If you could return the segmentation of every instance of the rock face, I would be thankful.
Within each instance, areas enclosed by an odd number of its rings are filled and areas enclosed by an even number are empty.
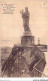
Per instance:
[[[3,65],[2,68],[2,76],[13,77],[39,77],[37,76],[41,77],[43,71],[46,63],[44,53],[39,49],[35,46],[34,41],[34,35],[33,37],[29,28],[29,20],[27,21],[29,15],[28,14],[28,7],[27,9],[26,7],[25,12],[21,12],[22,14],[22,15],[24,22],[24,29],[26,27],[24,35],[21,37],[21,45],[17,46],[19,45],[14,45],[14,48],[13,46],[12,51],[10,55]]]
[[[3,77],[4,75],[7,75],[8,77],[20,77],[26,74],[26,75],[29,74],[29,76],[34,77],[34,76],[37,76],[37,77],[43,75],[40,72],[37,71],[33,68],[35,66],[36,69],[38,69],[40,71],[43,72],[46,62],[45,62],[45,56],[44,56],[44,53],[41,52],[38,48],[36,48],[36,46],[33,45],[33,46],[30,47],[24,47],[24,46],[14,46],[10,55],[9,58],[6,60],[6,62],[3,64],[2,71],[3,72]],[[38,62],[39,62],[39,63]],[[37,63],[38,63],[38,64]],[[37,64],[37,65],[36,64]],[[36,66],[35,65],[36,65]],[[42,66],[41,66],[42,65]]]

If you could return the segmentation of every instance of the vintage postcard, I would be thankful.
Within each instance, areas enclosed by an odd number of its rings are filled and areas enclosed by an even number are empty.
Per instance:
[[[0,0],[0,34],[1,32],[0,37],[0,77],[25,77],[23,78],[28,77],[48,77],[48,64],[47,57],[48,59],[47,50],[47,0]]]

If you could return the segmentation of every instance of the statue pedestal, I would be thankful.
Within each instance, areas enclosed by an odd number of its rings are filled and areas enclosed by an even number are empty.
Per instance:
[[[22,36],[21,41],[21,45],[26,46],[30,46],[34,45],[34,36]]]

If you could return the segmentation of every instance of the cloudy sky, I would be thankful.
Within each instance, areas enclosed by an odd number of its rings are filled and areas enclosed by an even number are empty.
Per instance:
[[[40,43],[43,44],[47,44],[47,4],[46,0],[9,0],[11,1],[7,0],[8,1],[4,0],[6,1],[2,0],[0,3],[13,4],[14,4],[15,8],[14,14],[1,14],[3,13],[0,14],[1,18],[1,45],[4,46],[13,46],[15,44],[19,44],[21,41],[21,36],[22,36],[24,31],[23,22],[20,12],[20,10],[25,9],[25,7],[28,7],[28,9],[30,13],[30,24],[29,22],[30,26],[30,29],[32,33],[33,36],[35,36],[35,44],[39,43],[38,42],[38,38],[40,38]]]

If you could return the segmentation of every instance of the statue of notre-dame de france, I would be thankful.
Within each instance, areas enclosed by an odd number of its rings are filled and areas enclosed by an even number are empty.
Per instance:
[[[29,20],[30,14],[28,10],[28,7],[25,7],[25,13],[23,10],[19,12],[22,14],[23,22],[23,24],[25,32],[28,31],[29,32],[30,31],[29,26]]]

